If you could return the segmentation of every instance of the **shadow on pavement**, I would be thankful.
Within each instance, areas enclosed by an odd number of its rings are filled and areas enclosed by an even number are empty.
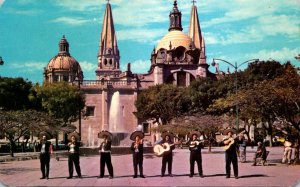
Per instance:
[[[62,176],[60,177],[49,177],[49,179],[67,179],[68,176]],[[99,176],[92,176],[82,175],[82,178],[96,178]],[[81,179],[77,176],[73,176],[73,178],[69,180],[75,179]],[[105,176],[105,178],[108,178],[108,176]]]
[[[212,175],[204,175],[204,177],[213,177],[222,176],[226,176],[226,174],[214,174]]]
[[[61,177],[49,177],[49,181],[51,179],[63,179],[64,178],[65,179],[69,176],[65,176]],[[76,176],[76,178],[77,178],[77,177]]]
[[[152,154],[153,155],[151,155],[147,154],[149,155],[144,155],[144,158],[147,159],[152,159],[156,157],[156,156]]]
[[[0,174],[8,175],[12,175],[18,173],[24,172],[35,171],[39,170],[40,169],[28,168],[9,168],[7,169],[3,168],[5,169],[0,169]]]
[[[148,176],[150,175],[145,175],[147,179],[148,178],[155,178],[156,177],[163,178],[167,177],[165,178],[171,177],[167,174],[165,175],[163,176],[165,177],[161,177],[161,175],[156,175]],[[173,174],[173,177],[189,176],[189,174]]]
[[[253,175],[247,175],[239,176],[239,178],[247,178],[260,177],[270,177],[268,175],[260,174],[255,174]]]

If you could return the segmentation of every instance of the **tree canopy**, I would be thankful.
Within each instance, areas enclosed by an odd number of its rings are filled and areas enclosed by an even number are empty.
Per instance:
[[[83,95],[78,88],[78,87],[71,85],[65,82],[61,82],[59,83],[50,83],[52,84],[47,83],[37,89],[38,97],[41,98],[42,102],[42,106],[48,111],[50,115],[54,116],[55,118],[62,119],[65,124],[73,122],[77,120],[79,115],[79,111],[83,109],[85,105],[85,100]]]

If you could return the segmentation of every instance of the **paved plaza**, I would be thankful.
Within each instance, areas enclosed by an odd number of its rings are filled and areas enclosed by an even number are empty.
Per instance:
[[[99,156],[81,157],[80,162],[83,178],[66,179],[68,175],[67,158],[63,158],[58,161],[51,157],[50,170],[50,180],[40,180],[41,174],[39,166],[39,160],[34,160],[3,162],[0,163],[0,180],[2,185],[13,186],[296,186],[300,179],[300,166],[280,164],[283,151],[282,147],[267,148],[271,151],[268,160],[269,166],[251,166],[254,152],[257,148],[252,149],[248,146],[247,151],[247,163],[239,163],[239,179],[232,178],[226,180],[225,175],[224,151],[220,148],[213,148],[213,153],[209,154],[205,148],[203,151],[203,166],[204,178],[197,177],[189,178],[189,151],[186,149],[175,149],[174,153],[173,170],[174,177],[165,176],[160,178],[161,162],[161,158],[153,156],[153,154],[144,154],[144,169],[145,179],[141,178],[136,179],[132,178],[133,173],[132,160],[132,155],[113,155],[112,160],[114,171],[114,178],[109,180],[107,170],[105,171],[106,176],[102,179],[98,179],[99,171]],[[76,172],[74,175],[77,176]]]

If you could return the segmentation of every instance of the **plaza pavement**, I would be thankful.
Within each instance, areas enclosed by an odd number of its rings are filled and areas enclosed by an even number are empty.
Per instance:
[[[211,154],[207,153],[207,148],[202,151],[204,178],[197,177],[189,178],[189,151],[186,149],[174,149],[173,171],[174,177],[165,176],[160,178],[161,158],[156,157],[151,154],[144,154],[144,169],[145,179],[141,178],[136,179],[132,178],[133,170],[131,155],[113,155],[112,160],[114,171],[114,179],[108,179],[107,169],[105,172],[106,176],[102,179],[98,179],[99,171],[99,156],[81,157],[80,162],[83,178],[66,179],[68,175],[67,158],[60,159],[60,162],[51,157],[50,170],[50,180],[40,180],[41,174],[39,166],[39,160],[32,160],[5,162],[0,162],[0,185],[15,186],[296,186],[300,179],[300,166],[289,165],[281,164],[280,162],[283,152],[283,147],[267,148],[271,151],[268,158],[269,166],[251,166],[254,152],[256,148],[252,149],[247,147],[247,163],[239,163],[239,179],[232,178],[226,180],[225,175],[224,151],[220,148],[213,148]],[[78,176],[75,171],[74,176]],[[195,166],[195,172],[197,171]]]

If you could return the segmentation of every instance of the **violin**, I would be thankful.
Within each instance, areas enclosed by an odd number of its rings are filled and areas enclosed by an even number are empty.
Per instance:
[[[135,141],[134,145],[134,149],[135,147],[137,149],[140,144],[143,144],[143,139],[142,139],[138,141]]]

